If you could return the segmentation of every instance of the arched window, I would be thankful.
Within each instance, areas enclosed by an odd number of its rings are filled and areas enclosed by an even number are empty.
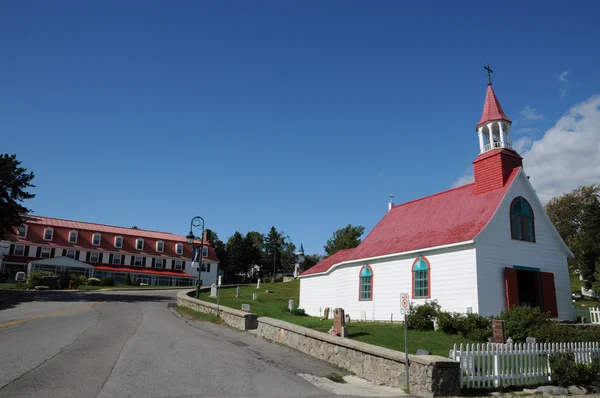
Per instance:
[[[368,265],[366,265],[361,268],[359,279],[359,301],[367,301],[372,300],[373,286],[373,273],[372,268]]]
[[[534,216],[532,208],[526,199],[522,197],[517,197],[512,201],[510,210],[511,232],[511,238],[517,240],[535,242]]]
[[[412,276],[413,294],[413,298],[430,298],[430,265],[428,260],[424,256],[420,256],[413,262],[412,269]]]

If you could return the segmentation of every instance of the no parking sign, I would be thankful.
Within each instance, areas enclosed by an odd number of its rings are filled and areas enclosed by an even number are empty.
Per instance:
[[[401,303],[400,309],[400,313],[403,315],[408,315],[410,312],[410,303],[409,294],[407,293],[402,293],[400,297],[400,305]]]

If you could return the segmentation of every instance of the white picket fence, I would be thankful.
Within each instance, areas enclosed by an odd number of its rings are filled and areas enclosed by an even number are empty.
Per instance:
[[[586,323],[599,324],[600,324],[600,308],[596,307],[577,307],[576,310],[577,316],[585,317],[586,321]]]
[[[461,372],[461,387],[466,388],[479,388],[502,387],[516,385],[532,385],[548,383],[551,379],[551,373],[549,365],[549,355],[556,353],[574,353],[576,363],[590,362],[594,356],[600,356],[600,345],[597,341],[590,343],[510,344],[500,344],[490,343],[480,344],[454,345],[454,349],[450,351],[450,358],[460,362]]]

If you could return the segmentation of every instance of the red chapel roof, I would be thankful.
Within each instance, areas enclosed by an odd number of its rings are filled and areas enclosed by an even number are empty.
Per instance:
[[[511,122],[505,114],[493,89],[491,83],[487,88],[485,101],[481,118],[477,126],[478,127],[490,121],[499,120],[504,120],[508,122]]]
[[[358,247],[338,252],[300,274],[304,276],[326,272],[336,264],[346,261],[371,258],[386,255],[406,252],[463,242],[471,240],[480,233],[490,220],[504,197],[520,168],[514,168],[507,182],[502,188],[476,196],[474,183],[466,185],[402,204],[394,207],[385,215]]]

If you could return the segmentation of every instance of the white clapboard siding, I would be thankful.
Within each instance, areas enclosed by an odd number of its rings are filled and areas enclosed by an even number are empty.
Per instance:
[[[461,372],[461,387],[466,388],[483,388],[544,384],[551,381],[551,371],[549,367],[549,355],[556,353],[573,353],[577,363],[590,363],[593,357],[600,356],[600,343],[596,342],[589,343],[578,343],[496,344],[492,343],[480,344],[455,345],[450,354],[450,358],[460,362]]]

